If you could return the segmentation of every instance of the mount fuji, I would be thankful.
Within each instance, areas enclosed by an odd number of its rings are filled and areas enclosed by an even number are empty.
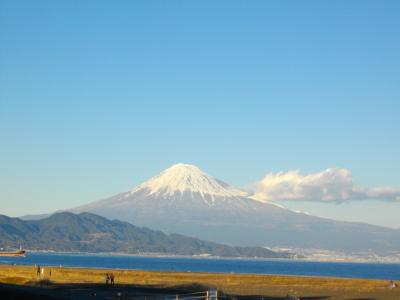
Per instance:
[[[151,179],[128,191],[109,198],[71,209],[70,213],[91,212],[108,218],[124,220],[136,225],[144,226],[168,232],[177,233],[222,243],[246,246],[258,246],[318,249],[322,249],[352,253],[369,252],[387,254],[398,253],[400,248],[400,231],[396,230],[367,224],[336,221],[295,212],[271,203],[266,203],[251,199],[249,194],[207,174],[195,166],[187,164],[175,164]]]

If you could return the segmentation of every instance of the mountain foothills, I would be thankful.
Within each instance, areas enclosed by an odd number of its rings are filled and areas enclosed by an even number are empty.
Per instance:
[[[228,257],[251,257],[274,258],[288,258],[292,256],[288,253],[276,252],[260,247],[234,247],[201,240],[176,234],[167,235],[161,232],[135,226],[128,223],[116,220],[111,220],[89,213],[75,214],[63,212],[55,214],[44,219],[33,221],[25,221],[0,215],[0,239],[2,247],[15,248],[22,244],[29,250],[42,250],[88,252],[94,253],[101,252],[140,254],[146,254],[205,255]]]
[[[177,164],[129,191],[114,196],[109,198],[71,209],[71,213],[90,212],[112,219],[124,220],[136,225],[143,226],[168,232],[183,234],[220,243],[245,246],[260,246],[301,249],[324,249],[352,254],[363,253],[376,253],[384,255],[398,255],[400,247],[400,231],[392,229],[360,223],[343,222],[317,217],[295,212],[271,203],[265,203],[250,198],[248,194],[208,175],[194,165]]]

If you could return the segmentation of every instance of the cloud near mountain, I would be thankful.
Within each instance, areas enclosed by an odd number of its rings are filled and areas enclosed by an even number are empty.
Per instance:
[[[90,212],[111,219],[123,220],[139,226],[144,226],[169,233],[177,233],[202,239],[231,245],[313,249],[324,249],[349,253],[379,253],[383,255],[391,255],[400,249],[400,230],[392,229],[360,223],[342,222],[296,212],[267,201],[257,201],[248,197],[248,193],[241,191],[210,175],[193,165],[180,163],[172,166],[137,186],[129,190],[110,197],[70,209],[74,213]],[[374,197],[387,194],[385,190],[363,191],[355,189],[350,172],[343,169],[330,169],[321,173],[305,176],[292,172],[271,175],[259,184],[259,194],[270,199],[288,199],[297,200],[309,197],[329,201],[359,198],[366,193],[376,193]]]
[[[302,175],[299,170],[292,170],[287,172],[271,173],[267,174],[264,178],[252,185],[250,189],[252,194],[252,198],[262,201],[280,201],[284,200],[303,201],[335,202],[340,203],[357,200],[365,200],[370,199],[388,201],[400,201],[400,190],[388,187],[368,188],[359,187],[355,184],[351,173],[348,169],[340,168],[329,168],[321,172],[306,175]]]

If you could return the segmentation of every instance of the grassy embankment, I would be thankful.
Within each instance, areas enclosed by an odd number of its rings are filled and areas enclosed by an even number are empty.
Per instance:
[[[117,286],[122,285],[148,286],[171,288],[179,286],[186,286],[197,285],[216,288],[226,295],[241,296],[257,295],[268,297],[284,297],[289,292],[305,299],[400,299],[400,288],[390,290],[388,281],[381,280],[347,279],[335,278],[292,276],[260,275],[203,273],[181,272],[165,272],[130,270],[113,270]],[[104,274],[111,270],[74,268],[46,267],[43,278],[51,281],[51,286],[58,286],[76,284],[94,284],[102,284],[104,280]],[[33,266],[0,266],[0,283],[30,286],[35,286],[39,279]]]

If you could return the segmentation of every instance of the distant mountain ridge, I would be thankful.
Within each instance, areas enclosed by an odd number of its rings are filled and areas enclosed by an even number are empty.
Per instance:
[[[110,218],[124,220],[134,224],[164,231],[178,233],[216,242],[245,246],[260,246],[290,248],[324,249],[349,253],[371,252],[386,255],[400,252],[400,230],[386,228],[367,224],[337,221],[294,212],[271,203],[263,203],[250,198],[248,194],[223,182],[207,174],[195,166],[186,164],[178,164],[169,168],[135,188],[128,191],[109,198],[71,209],[71,213],[90,212]]]
[[[150,253],[172,255],[206,255],[226,257],[251,257],[274,258],[290,258],[291,254],[275,252],[261,247],[234,247],[201,240],[177,234],[168,235],[161,232],[135,226],[131,224],[117,220],[111,220],[89,213],[76,214],[64,212],[54,214],[49,217],[39,220],[27,221],[0,215],[0,247],[7,248],[17,248],[21,243],[26,248],[32,250],[46,250],[96,253],[100,252],[138,254]]]

